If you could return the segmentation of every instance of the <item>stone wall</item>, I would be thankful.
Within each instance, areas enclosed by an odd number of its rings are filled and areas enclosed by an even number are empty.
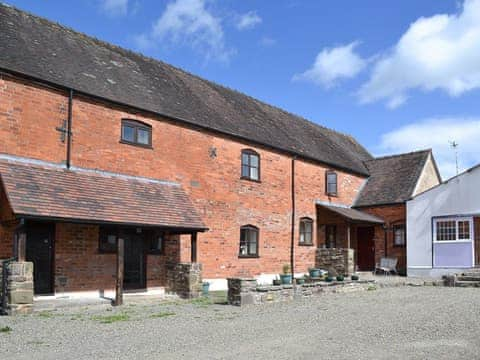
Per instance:
[[[354,273],[354,249],[338,248],[318,248],[316,254],[316,261],[315,266],[321,269],[328,270],[331,275],[335,276],[336,274],[341,275],[350,275]]]
[[[167,286],[169,291],[174,293],[183,298],[195,298],[200,296],[202,289],[202,265],[199,263],[169,263],[167,266]]]
[[[33,296],[34,292],[33,285],[33,262],[9,262],[1,272],[2,273],[0,278],[3,282],[3,271],[6,271],[7,275],[7,305],[5,309],[2,309],[2,312],[10,315],[31,313],[33,306]]]
[[[329,283],[321,281],[317,282],[307,283],[300,285],[284,285],[276,286],[270,285],[266,286],[262,285],[258,285],[255,279],[235,278],[228,278],[228,303],[235,306],[254,305],[277,302],[288,302],[297,299],[331,293],[340,293],[367,290],[374,286],[374,281],[354,281],[346,280],[342,282],[333,282]]]

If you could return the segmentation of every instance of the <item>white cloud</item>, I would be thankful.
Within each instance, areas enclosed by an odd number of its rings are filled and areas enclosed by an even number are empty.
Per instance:
[[[432,148],[436,160],[443,178],[445,179],[455,175],[456,171],[454,152],[450,145],[449,141],[456,141],[459,145],[458,149],[459,167],[461,171],[474,165],[480,162],[480,149],[479,145],[480,133],[480,118],[433,118],[428,119],[404,126],[383,135],[377,150],[379,155],[391,153],[399,153],[408,152],[421,149]]]
[[[263,36],[260,40],[259,43],[261,46],[266,47],[270,47],[276,45],[277,41],[273,38],[267,36]]]
[[[369,80],[362,86],[359,92],[359,98],[362,103],[369,103],[384,100],[390,108],[398,107],[404,103],[410,90],[417,89],[424,91],[443,90],[451,96],[458,96],[470,90],[480,87],[480,0],[465,0],[463,7],[459,14],[444,14],[420,18],[410,25],[408,29],[389,53],[384,55],[376,62]]]
[[[234,52],[232,49],[228,49],[225,44],[224,34],[220,18],[215,16],[206,6],[206,0],[176,0],[171,2],[167,5],[165,10],[154,24],[150,32],[135,36],[134,40],[137,46],[142,49],[154,47],[159,43],[168,43],[178,45],[186,45],[191,47],[196,51],[204,56],[208,60],[213,59],[221,61],[228,61],[230,57]]]
[[[101,0],[101,4],[100,4],[102,11],[111,16],[127,15],[128,5],[128,0]]]
[[[236,24],[237,29],[240,30],[248,30],[253,28],[257,25],[261,23],[262,21],[261,17],[254,11],[250,11],[238,17]]]
[[[346,78],[351,78],[355,76],[365,68],[367,61],[363,59],[354,51],[356,46],[358,45],[358,42],[353,42],[349,44],[332,48],[325,48],[318,54],[314,63],[311,68],[300,74],[294,75],[293,80],[302,80],[312,82],[327,88],[334,86],[339,79]]]

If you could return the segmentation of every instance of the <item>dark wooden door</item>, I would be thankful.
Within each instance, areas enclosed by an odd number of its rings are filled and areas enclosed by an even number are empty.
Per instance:
[[[374,270],[375,264],[375,256],[374,233],[374,227],[358,227],[357,230],[357,263],[359,271],[370,271]]]
[[[34,268],[34,290],[35,294],[52,294],[54,291],[53,283],[54,279],[53,264],[54,227],[54,224],[36,224],[27,226],[26,253],[26,260],[33,262]]]
[[[144,239],[141,234],[129,234],[125,236],[124,273],[124,289],[129,290],[134,290],[145,289],[146,287],[145,257],[144,250],[145,252]]]

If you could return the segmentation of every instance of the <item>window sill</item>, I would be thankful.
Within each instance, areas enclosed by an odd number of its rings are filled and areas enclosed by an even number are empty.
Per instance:
[[[305,246],[310,247],[314,245],[313,243],[298,243],[299,246]]]
[[[326,193],[324,194],[328,197],[338,197],[338,193]]]
[[[456,243],[470,243],[473,241],[469,239],[466,240],[464,239],[461,240],[449,240],[437,241],[433,241],[434,244],[446,244],[451,243],[449,244]]]
[[[127,140],[120,140],[119,143],[134,146],[139,147],[141,148],[153,150],[153,146],[151,145],[146,145],[138,143],[126,141]]]
[[[261,183],[261,180],[258,180],[247,177],[243,177],[243,176],[239,178],[242,180],[250,181],[252,182]]]
[[[259,255],[238,255],[239,258],[248,258],[246,259],[251,258],[259,258]]]

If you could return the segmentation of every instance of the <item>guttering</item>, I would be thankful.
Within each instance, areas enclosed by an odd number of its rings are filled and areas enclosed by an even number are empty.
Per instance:
[[[67,128],[67,140],[66,161],[66,165],[67,169],[70,169],[71,165],[71,154],[72,132],[72,113],[73,97],[73,93],[74,93],[73,89],[69,89],[68,109]]]
[[[187,126],[212,132],[240,140],[266,148],[271,149],[286,155],[293,156],[318,164],[330,166],[336,169],[344,171],[348,173],[364,177],[368,177],[369,175],[367,171],[363,172],[359,170],[355,170],[344,166],[321,160],[290,150],[280,148],[273,145],[239,135],[230,133],[225,131],[194,123],[190,121],[173,116],[146,109],[116,100],[109,99],[98,95],[93,94],[37,77],[13,70],[7,69],[0,67],[0,73],[2,72],[8,75],[14,76],[32,81],[44,86],[46,85],[54,89],[66,91],[74,90],[75,94],[80,95],[100,101],[122,106],[135,111],[151,114],[157,117],[162,117],[171,121],[180,123]]]
[[[295,164],[296,156],[294,156],[291,161],[291,199],[292,203],[291,216],[291,233],[290,256],[290,262],[292,281],[293,283],[294,279],[295,253],[294,254],[295,240],[295,224],[296,218],[295,220],[296,215],[295,198]]]
[[[81,224],[104,225],[131,227],[154,228],[159,229],[173,233],[184,234],[189,234],[193,232],[205,232],[210,229],[206,227],[184,227],[164,225],[160,225],[144,223],[133,223],[114,221],[103,220],[87,219],[72,218],[53,216],[32,215],[26,214],[16,214],[17,218],[21,218],[27,220],[48,221],[70,223]]]

